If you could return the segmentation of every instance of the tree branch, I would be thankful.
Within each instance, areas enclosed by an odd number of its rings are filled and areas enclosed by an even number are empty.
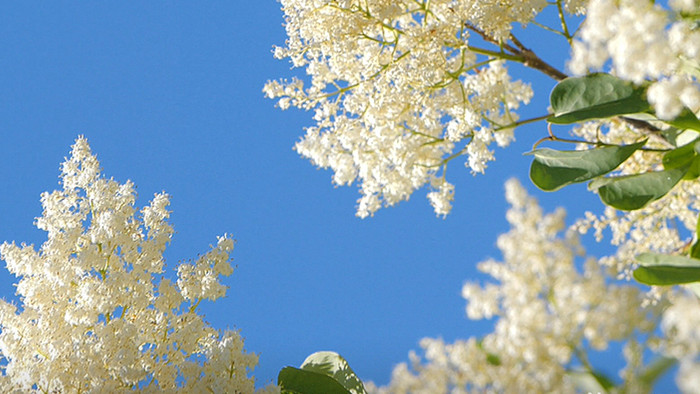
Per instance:
[[[497,40],[484,31],[469,23],[464,24],[470,30],[476,33],[483,39],[488,42],[498,46],[507,52],[502,54],[514,61],[517,61],[528,67],[539,71],[558,81],[566,79],[568,75],[557,69],[546,62],[535,53],[524,45],[511,32],[509,39],[513,44],[512,46],[507,42],[502,42]],[[629,125],[638,129],[648,135],[652,135],[666,141],[659,133],[660,130],[647,122],[625,117],[620,118]],[[513,59],[513,57],[519,58],[517,60]]]
[[[501,42],[495,39],[484,31],[469,23],[466,23],[465,26],[479,35],[486,41],[498,46],[509,53],[520,58],[519,62],[520,62],[526,66],[540,71],[558,81],[561,81],[569,76],[558,70],[537,56],[533,51],[526,47],[516,38],[511,33],[510,38],[515,47],[505,42]]]

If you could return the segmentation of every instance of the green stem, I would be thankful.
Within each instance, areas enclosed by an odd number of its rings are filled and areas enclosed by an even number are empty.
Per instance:
[[[570,45],[571,45],[572,41],[572,37],[569,32],[565,17],[565,14],[563,9],[561,0],[557,0],[557,6],[558,12],[562,27],[563,33]]]
[[[478,54],[486,55],[501,59],[515,61],[515,62],[524,63],[525,59],[520,56],[512,55],[503,52],[490,50],[476,47],[469,45],[466,47],[471,51]]]
[[[531,21],[530,23],[545,30],[555,34],[565,36],[564,33],[555,29],[545,25],[536,21]]]
[[[190,306],[189,312],[191,313],[195,312],[196,309],[201,301],[201,299],[199,298],[197,299],[196,299],[194,303]]]
[[[550,114],[545,114],[547,115],[543,115],[527,119],[514,122],[506,125],[500,126],[496,128],[493,130],[494,132],[506,129],[514,128],[522,125],[536,122],[547,118],[552,115]]]

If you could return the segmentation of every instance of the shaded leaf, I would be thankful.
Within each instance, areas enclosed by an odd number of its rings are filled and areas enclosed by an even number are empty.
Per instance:
[[[621,210],[634,210],[642,208],[647,204],[662,197],[676,185],[685,174],[688,167],[669,170],[653,172],[624,176],[605,178],[599,178],[592,181],[588,188],[594,191],[596,188],[601,199],[605,204]]]
[[[659,132],[663,138],[671,144],[675,146],[678,146],[677,142],[677,138],[679,134],[681,134],[682,130],[680,130],[674,127],[670,127],[664,130],[660,130]],[[655,120],[659,120],[655,118],[651,120],[657,121]]]
[[[700,281],[700,260],[692,258],[653,253],[644,253],[636,256],[636,260],[640,262],[640,267],[634,270],[633,275],[636,280],[642,283],[650,285],[667,285],[682,284]]]
[[[650,111],[651,107],[645,98],[645,88],[637,87],[630,83],[606,73],[595,73],[588,76],[567,78],[556,85],[550,96],[550,102],[554,115],[547,119],[550,123],[567,124],[616,116]]]
[[[700,215],[697,222],[696,223],[696,240],[694,244],[692,246],[689,253],[691,258],[693,258],[700,259]]]
[[[304,370],[324,374],[332,378],[339,383],[350,392],[356,394],[367,393],[361,381],[356,375],[344,358],[335,352],[321,351],[312,354],[306,358],[301,367]]]
[[[698,140],[697,139],[692,142],[667,152],[663,155],[662,162],[663,165],[666,170],[678,168],[687,166],[695,158],[696,154],[695,146]]]
[[[338,382],[332,378],[324,374],[291,367],[285,367],[278,374],[278,384],[282,393],[305,394],[350,394],[350,392]]]
[[[638,143],[622,146],[612,146],[579,151],[559,151],[547,148],[540,149],[527,153],[535,156],[530,171],[530,177],[534,184],[544,191],[553,191],[572,183],[583,182],[609,172],[615,169],[638,149],[647,142],[645,140]]]
[[[692,180],[697,179],[700,175],[700,156],[695,156],[688,167],[688,170],[682,179],[685,180]]]
[[[639,376],[639,380],[648,386],[653,386],[657,379],[661,376],[671,368],[679,362],[674,358],[670,358],[661,356],[656,359],[648,365],[646,367]]]

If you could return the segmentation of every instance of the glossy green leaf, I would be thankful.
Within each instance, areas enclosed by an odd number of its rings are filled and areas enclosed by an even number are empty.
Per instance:
[[[534,184],[544,191],[552,191],[573,183],[583,182],[607,173],[615,169],[637,150],[645,144],[646,140],[637,143],[624,146],[612,146],[579,151],[559,151],[546,148],[540,149],[527,153],[535,156],[530,171],[530,177]]]
[[[354,394],[358,394],[367,393],[361,381],[356,375],[347,362],[343,357],[336,353],[327,351],[322,351],[311,354],[300,367],[304,370],[324,374],[332,378],[339,383],[350,392]]]
[[[698,139],[692,142],[672,150],[664,154],[662,158],[662,164],[666,170],[688,166],[696,156],[696,146]]]
[[[324,374],[291,367],[285,367],[279,372],[277,385],[280,387],[282,393],[299,394],[350,394],[350,392],[341,384],[332,378]]]
[[[685,180],[692,180],[697,179],[700,175],[700,156],[695,156],[688,167],[688,170],[682,179]]]
[[[700,260],[692,258],[653,253],[644,253],[636,256],[636,260],[641,264],[633,273],[634,278],[639,282],[650,285],[667,285],[682,284],[700,281]]]
[[[642,208],[649,203],[662,197],[676,185],[686,173],[688,167],[669,170],[624,176],[605,178],[599,178],[592,181],[588,188],[592,190],[597,190],[601,199],[605,204],[621,210],[634,210]]]
[[[650,111],[651,107],[645,98],[645,89],[634,85],[609,74],[597,73],[586,76],[567,78],[556,85],[550,96],[550,103],[554,114],[546,120],[552,123],[567,124],[616,116]]]

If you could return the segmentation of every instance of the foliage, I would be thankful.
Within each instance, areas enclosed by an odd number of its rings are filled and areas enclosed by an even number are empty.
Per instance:
[[[300,368],[286,367],[279,372],[278,384],[282,393],[329,394],[367,394],[364,386],[344,358],[335,352],[317,352],[309,356],[302,364]]]

